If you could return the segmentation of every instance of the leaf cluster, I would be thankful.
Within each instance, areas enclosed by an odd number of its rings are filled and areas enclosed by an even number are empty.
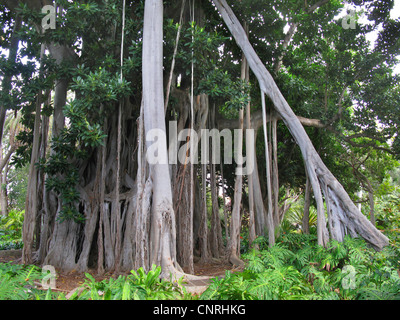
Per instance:
[[[200,298],[205,299],[241,299],[256,300],[261,299],[276,300],[297,299],[318,300],[323,299],[336,300],[350,299],[354,300],[363,299],[400,299],[400,293],[399,287],[400,279],[397,270],[398,266],[399,250],[393,247],[387,248],[381,252],[376,252],[369,248],[363,240],[346,237],[343,242],[331,241],[326,248],[317,245],[315,235],[290,234],[282,236],[274,247],[266,248],[264,239],[258,239],[256,242],[260,249],[254,249],[242,256],[246,261],[246,267],[244,271],[233,274],[227,272],[224,278],[216,278]]]
[[[87,281],[82,285],[83,291],[76,291],[70,298],[70,300],[172,300],[188,298],[189,296],[182,287],[180,279],[177,283],[160,278],[161,272],[161,267],[153,265],[151,269],[147,273],[142,267],[135,271],[133,269],[130,275],[126,276],[120,276],[116,279],[112,278],[97,282],[94,277],[86,272]]]
[[[24,210],[20,211],[14,209],[9,211],[7,216],[0,216],[0,235],[2,240],[13,241],[20,241],[22,238],[22,230],[25,212]]]
[[[51,294],[37,288],[34,282],[41,280],[43,276],[40,269],[36,266],[27,266],[8,263],[0,263],[0,300],[29,300],[42,299],[45,297],[50,298]]]

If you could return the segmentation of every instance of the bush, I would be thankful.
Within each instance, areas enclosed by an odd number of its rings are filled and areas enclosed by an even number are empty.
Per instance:
[[[136,271],[131,271],[131,274],[127,276],[120,276],[116,279],[112,278],[97,282],[90,274],[86,273],[87,280],[82,286],[83,290],[81,292],[77,291],[69,298],[72,300],[171,300],[190,299],[191,297],[182,286],[181,280],[175,283],[160,278],[161,268],[153,265],[151,270],[147,274],[141,267]]]
[[[11,240],[1,241],[0,239],[0,250],[13,250],[22,249],[23,245],[22,241],[16,240]]]
[[[6,263],[0,263],[0,300],[24,300],[47,299],[51,299],[51,291],[47,292],[36,288],[34,281],[38,281],[42,279],[43,276],[40,269],[35,266],[29,266],[17,265]]]
[[[25,212],[24,210],[20,211],[14,209],[9,212],[8,216],[0,218],[0,236],[3,241],[21,241],[22,237],[22,231]]]
[[[399,188],[394,188],[393,193],[386,194],[381,196],[376,199],[375,209],[376,213],[376,223],[378,228],[385,230],[391,230],[400,228],[400,192]]]
[[[265,244],[265,238],[258,238],[256,242],[260,250],[253,249],[243,256],[246,261],[246,269],[242,272],[232,274],[227,272],[224,279],[214,278],[209,288],[202,294],[201,299],[246,299],[253,300],[266,299],[270,300],[303,299],[327,299],[331,300],[348,299],[354,300],[365,299],[400,299],[400,279],[398,274],[400,251],[396,246],[389,246],[380,252],[376,252],[368,247],[364,240],[345,237],[344,242],[331,241],[326,248],[317,245],[316,237],[312,235],[288,234],[279,238],[276,245],[270,248]]]

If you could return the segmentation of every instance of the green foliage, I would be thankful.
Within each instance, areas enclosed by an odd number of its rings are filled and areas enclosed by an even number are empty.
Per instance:
[[[161,267],[153,265],[151,270],[146,273],[142,267],[135,271],[133,269],[130,275],[126,276],[120,276],[116,279],[112,278],[97,282],[94,277],[87,273],[86,274],[87,279],[82,286],[83,290],[80,294],[78,290],[71,296],[70,300],[166,300],[189,299],[190,295],[185,290],[182,286],[182,279],[176,283],[160,278],[161,272]]]
[[[239,109],[244,109],[250,100],[249,91],[250,93],[250,85],[244,81],[238,80],[234,81],[230,79],[230,77],[227,72],[223,72],[217,69],[216,69],[211,72],[207,74],[205,78],[200,82],[199,86],[199,90],[204,93],[205,93],[214,98],[222,98],[227,100],[221,110],[229,117],[237,117],[237,113]]]
[[[280,229],[282,233],[298,232],[302,229],[304,213],[304,197],[292,204],[287,212],[280,226]],[[310,233],[316,233],[317,217],[317,212],[315,206],[309,206],[309,225]]]
[[[253,249],[243,256],[246,262],[246,267],[244,271],[233,274],[227,272],[224,278],[215,278],[207,290],[202,294],[201,299],[218,299],[276,300],[297,299],[318,300],[322,299],[333,300],[349,299],[353,300],[366,299],[400,299],[400,279],[398,274],[400,251],[394,244],[380,252],[376,252],[369,248],[363,240],[346,236],[344,242],[331,241],[326,248],[317,245],[316,236],[291,233],[279,238],[276,245],[270,248],[265,245],[265,239],[260,238],[255,241],[260,250]]]
[[[7,192],[9,204],[9,207],[18,210],[24,210],[25,206],[26,196],[26,190],[28,182],[29,169],[29,165],[24,166],[16,168],[10,168],[8,174],[8,179]]]
[[[79,176],[76,161],[88,159],[93,149],[102,145],[106,136],[103,131],[104,120],[115,107],[118,101],[130,93],[129,83],[125,80],[121,80],[119,74],[113,74],[100,67],[98,71],[85,74],[88,70],[83,66],[79,66],[78,71],[79,75],[75,78],[72,88],[81,94],[82,98],[70,101],[64,108],[64,115],[69,121],[69,126],[62,129],[59,135],[52,139],[52,148],[55,152],[50,155],[47,160],[42,159],[39,166],[49,176],[46,180],[46,187],[59,193],[62,200],[62,209],[58,218],[61,222],[69,219],[79,222],[84,222],[84,217],[78,210],[76,205],[80,198],[80,195],[76,188],[79,181]],[[107,110],[99,106],[108,106]]]
[[[376,198],[375,208],[376,212],[376,222],[378,228],[390,230],[391,229],[396,229],[400,228],[400,189],[389,184],[383,183],[380,187],[379,191],[385,193],[381,196]],[[384,187],[387,191],[383,192]]]
[[[17,242],[22,240],[22,230],[25,212],[24,210],[20,211],[13,209],[11,209],[7,216],[0,216],[0,235],[2,240],[14,243],[15,246],[18,246]]]
[[[47,297],[48,299],[51,293],[37,289],[34,283],[35,281],[39,281],[42,277],[40,268],[33,266],[16,265],[7,263],[0,263],[0,300],[30,300],[41,299]]]

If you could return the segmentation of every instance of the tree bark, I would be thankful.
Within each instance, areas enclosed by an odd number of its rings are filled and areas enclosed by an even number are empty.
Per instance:
[[[321,189],[325,191],[325,198],[328,203],[330,201],[328,215],[332,216],[334,223],[331,233],[331,237],[339,241],[343,240],[345,234],[349,234],[354,237],[359,235],[372,245],[375,249],[379,250],[388,244],[388,238],[375,228],[371,223],[356,207],[342,186],[327,168],[322,161],[312,144],[307,134],[280,91],[272,77],[257,55],[247,38],[245,32],[240,23],[228,5],[225,0],[213,0],[228,28],[239,46],[245,54],[249,62],[250,67],[259,81],[262,92],[268,95],[273,103],[276,110],[286,125],[299,146],[306,164],[308,174],[310,179],[317,204],[318,220],[318,244],[325,245],[327,241],[327,236],[322,194]]]
[[[261,90],[261,97],[263,114],[264,116],[263,127],[265,146],[266,169],[267,191],[268,202],[267,221],[269,244],[272,247],[275,243],[275,226],[273,214],[272,186],[271,179],[270,158],[270,154],[268,138],[267,129],[266,112],[265,93]]]
[[[25,207],[25,215],[23,227],[23,242],[24,244],[22,252],[22,264],[32,264],[32,249],[36,224],[36,217],[38,210],[37,184],[38,182],[38,170],[36,166],[39,156],[40,139],[41,131],[40,129],[41,119],[42,90],[39,90],[36,103],[35,116],[34,128],[33,132],[34,136],[30,163],[29,174]],[[41,50],[40,59],[41,67],[43,64],[43,59],[45,47],[42,43]]]
[[[229,261],[234,265],[242,267],[245,264],[239,259],[240,253],[240,240],[241,218],[241,206],[242,198],[243,180],[243,176],[240,174],[236,175],[234,191],[234,199],[231,217],[231,222],[230,243],[228,247],[229,253]],[[241,167],[242,159],[243,128],[244,109],[240,109],[239,114],[239,129],[241,130],[239,133],[237,154],[238,154],[237,158],[239,163],[237,167]]]
[[[9,54],[7,62],[13,64],[15,63],[18,51],[19,39],[16,33],[19,31],[22,21],[18,14],[15,20],[15,22],[9,50]],[[4,126],[6,117],[7,107],[3,102],[0,102],[0,144],[2,144]],[[12,75],[5,72],[2,82],[2,91],[8,93],[10,92],[11,86],[11,81]],[[2,171],[4,166],[3,164],[0,169]],[[7,156],[3,158],[4,160]]]
[[[181,270],[176,261],[176,239],[175,216],[172,204],[172,199],[171,184],[169,172],[167,148],[163,91],[163,4],[162,0],[146,0],[144,14],[143,39],[143,48],[142,63],[143,73],[142,77],[143,85],[144,122],[147,150],[153,145],[149,139],[152,129],[158,129],[162,136],[158,136],[158,154],[160,162],[150,164],[150,168],[153,185],[153,189],[151,219],[151,232],[150,236],[151,242],[150,260],[152,264],[160,265],[163,271],[163,275],[168,277],[171,272],[174,276]]]
[[[302,222],[302,227],[303,233],[308,234],[310,233],[309,220],[310,207],[311,199],[311,186],[308,177],[307,178],[305,190],[304,201],[303,219]]]

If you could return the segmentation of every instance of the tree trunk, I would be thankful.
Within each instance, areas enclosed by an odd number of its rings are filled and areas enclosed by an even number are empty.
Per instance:
[[[229,261],[234,265],[238,266],[242,266],[245,264],[239,259],[240,253],[240,240],[241,218],[241,204],[242,200],[243,178],[241,174],[236,175],[234,191],[234,197],[231,218],[230,245],[228,245],[229,255]],[[243,130],[244,110],[240,108],[239,115],[239,135],[237,147],[237,153],[238,167],[241,167],[242,163],[242,154],[243,134]]]
[[[331,233],[331,237],[336,240],[342,241],[346,233],[354,237],[361,236],[376,249],[379,250],[388,244],[388,239],[378,230],[368,220],[356,207],[346,192],[343,187],[326,167],[317,153],[303,127],[283,96],[272,77],[257,55],[247,38],[245,32],[240,23],[228,5],[225,0],[213,0],[221,15],[240,48],[242,49],[248,60],[250,67],[259,81],[262,92],[268,95],[274,105],[275,109],[286,125],[299,146],[306,164],[308,174],[310,179],[317,204],[318,224],[318,243],[321,245],[326,245],[328,235],[326,230],[326,226],[321,189],[324,190],[326,203],[329,204],[328,214],[333,222]]]
[[[272,188],[271,179],[270,158],[270,154],[268,138],[267,129],[266,112],[265,95],[263,91],[261,93],[261,97],[263,113],[264,118],[263,123],[263,127],[265,146],[266,170],[266,178],[267,190],[268,204],[267,219],[268,223],[267,224],[268,230],[269,246],[273,246],[275,243],[275,225],[273,215],[273,211]]]
[[[9,64],[15,64],[18,51],[19,39],[17,33],[19,31],[22,21],[19,15],[16,15],[15,23],[9,49],[9,55],[7,61]],[[7,110],[7,106],[2,102],[0,102],[0,143],[2,143],[4,126],[6,115]],[[12,74],[5,73],[2,82],[2,91],[8,93],[11,88],[11,84]]]
[[[304,204],[304,209],[303,214],[302,227],[303,233],[308,234],[310,233],[309,224],[309,218],[311,199],[311,185],[309,180],[307,176],[306,187],[305,186]]]
[[[209,151],[210,180],[211,201],[212,205],[211,211],[211,228],[209,234],[210,250],[214,258],[219,258],[226,253],[224,249],[222,238],[222,230],[221,223],[219,215],[218,192],[217,188],[216,165],[213,160],[213,151],[214,146],[211,146],[208,151]],[[215,105],[213,105],[212,109],[209,115],[210,122],[209,120],[210,127],[215,128]]]
[[[143,89],[144,123],[147,146],[148,152],[152,145],[151,136],[153,128],[158,130],[157,150],[160,161],[156,163],[150,163],[150,167],[153,189],[151,216],[151,222],[150,241],[151,245],[150,258],[151,264],[161,265],[164,276],[169,276],[170,273],[175,274],[181,270],[176,261],[176,241],[175,216],[172,204],[171,182],[169,173],[166,134],[164,105],[163,92],[163,2],[160,0],[146,0],[144,14],[142,67],[143,69]]]
[[[254,199],[255,221],[256,235],[261,236],[267,233],[269,229],[267,215],[267,211],[264,204],[260,183],[260,177],[258,169],[257,158],[253,157],[254,164],[253,165],[253,173],[252,175]],[[255,132],[255,139],[253,148],[256,149],[256,144],[257,132]]]
[[[277,218],[276,217],[275,229],[278,230],[283,217],[280,216],[279,205],[279,179],[278,164],[277,131],[277,117],[274,116],[272,111],[271,118],[271,137],[270,141],[271,145],[271,151],[272,159],[271,163],[272,169],[271,176],[272,174],[272,192],[273,198],[274,214]]]
[[[36,218],[38,211],[38,199],[37,195],[38,179],[38,170],[36,166],[39,156],[40,138],[41,132],[40,128],[41,118],[42,90],[39,90],[36,103],[34,128],[33,133],[34,135],[32,149],[27,190],[26,194],[25,213],[23,228],[23,242],[24,244],[22,254],[22,264],[30,264],[33,262],[32,258],[32,249],[36,224]],[[42,43],[40,57],[41,65],[42,67],[45,47]]]
[[[8,171],[10,167],[9,168],[8,162],[5,166],[5,169],[1,171],[0,178],[1,187],[0,192],[0,208],[1,210],[0,215],[5,216],[9,215],[8,214],[8,204],[7,185],[7,177]]]

